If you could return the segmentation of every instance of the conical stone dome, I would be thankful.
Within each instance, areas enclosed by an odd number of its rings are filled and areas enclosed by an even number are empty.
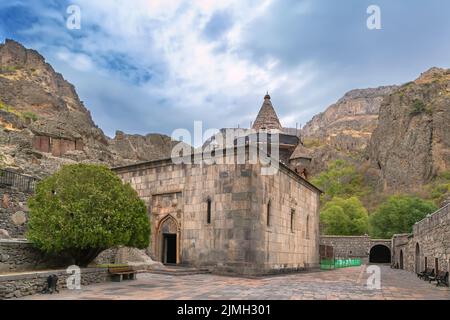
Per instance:
[[[282,128],[281,124],[271,102],[269,94],[264,97],[264,101],[262,106],[252,127],[252,129],[257,130],[281,130]]]

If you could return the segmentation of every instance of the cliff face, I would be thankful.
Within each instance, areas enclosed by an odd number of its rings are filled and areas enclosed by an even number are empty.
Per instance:
[[[312,166],[312,175],[326,169],[328,160],[341,159],[350,160],[365,150],[370,140],[372,134],[378,124],[378,115],[381,103],[385,96],[396,90],[396,86],[387,86],[383,87],[357,90],[353,90],[344,95],[339,101],[327,108],[324,112],[317,115],[302,128],[302,135],[305,146],[309,148],[313,157]]]
[[[439,173],[450,170],[450,70],[433,68],[423,74],[416,80],[400,87],[390,94],[384,101],[380,109],[379,124],[374,132],[367,150],[368,157],[374,171],[379,177],[380,189],[385,191],[416,190],[429,181]]]
[[[355,90],[348,93],[324,112],[314,117],[302,130],[303,141],[313,158],[311,168],[313,175],[325,170],[329,161],[343,159],[352,163],[363,173],[366,183],[370,184],[376,191],[388,194],[396,192],[412,192],[419,191],[440,173],[450,170],[450,70],[432,68],[414,81],[401,86],[390,86],[373,89]]]
[[[110,166],[122,165],[139,160],[153,160],[157,158],[170,156],[170,138],[162,135],[130,136],[123,134],[113,139],[108,138],[94,123],[89,112],[80,100],[73,86],[51,67],[38,52],[26,48],[13,40],[6,40],[4,44],[0,44],[0,165],[38,176],[44,176],[55,171],[63,164],[77,162],[89,162],[100,163]]]
[[[149,134],[145,136],[139,135],[132,135],[126,134],[118,130],[114,139],[110,140],[110,147],[114,152],[118,154],[123,158],[125,163],[134,163],[142,161],[157,159],[162,159],[170,157],[172,149],[179,142],[175,141],[172,141],[170,137],[158,134]]]

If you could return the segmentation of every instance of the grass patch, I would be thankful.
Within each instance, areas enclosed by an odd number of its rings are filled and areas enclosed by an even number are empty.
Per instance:
[[[311,148],[320,147],[324,145],[319,139],[309,139],[305,138],[303,142],[304,147],[309,148]]]
[[[38,116],[34,113],[29,111],[23,112],[18,111],[16,110],[12,107],[0,101],[0,110],[3,110],[7,112],[15,115],[23,120],[29,120],[34,122],[34,121],[38,120]]]
[[[38,120],[38,117],[35,113],[31,112],[23,112],[22,115],[23,118],[27,120],[29,120],[33,122]]]
[[[5,67],[0,67],[0,72],[12,72],[16,71],[20,69],[20,67],[16,66],[3,66]]]

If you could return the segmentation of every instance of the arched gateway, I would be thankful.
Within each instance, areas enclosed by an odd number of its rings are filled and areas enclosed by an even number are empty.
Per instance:
[[[373,246],[370,251],[369,260],[370,263],[390,263],[391,261],[391,251],[388,247],[384,245],[379,244]]]

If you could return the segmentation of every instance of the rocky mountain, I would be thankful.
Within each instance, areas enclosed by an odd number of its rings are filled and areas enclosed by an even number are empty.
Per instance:
[[[381,104],[385,96],[396,90],[397,86],[386,86],[384,87],[353,90],[347,93],[338,101],[334,104],[330,106],[323,112],[313,117],[302,129],[302,134],[304,145],[309,148],[309,151],[313,159],[312,164],[312,173],[313,175],[326,169],[327,164],[330,160],[339,159],[351,160],[357,155],[361,154],[365,150],[378,123],[378,116]]]
[[[422,74],[417,79],[398,88],[385,98],[380,108],[379,123],[373,134],[367,150],[367,156],[372,166],[379,177],[380,187],[383,191],[409,190],[413,191],[419,189],[440,173],[450,170],[450,70],[433,68]]]
[[[74,87],[52,68],[38,52],[26,48],[12,40],[6,40],[4,44],[0,44],[0,166],[14,169],[21,172],[38,176],[44,176],[55,171],[62,164],[77,162],[94,162],[114,166],[170,156],[171,141],[169,137],[157,134],[151,134],[146,136],[130,135],[119,132],[114,139],[110,139],[95,124],[89,112],[79,98]]]
[[[400,86],[389,86],[372,89],[354,90],[347,93],[344,97],[307,123],[302,130],[302,137],[304,144],[312,158],[312,175],[316,174],[326,169],[328,162],[337,159],[343,159],[354,164],[364,176],[366,184],[370,185],[375,192],[390,194],[398,192],[418,192],[440,174],[450,170],[450,70],[433,68],[420,75],[418,79]]]
[[[316,116],[303,127],[301,136],[308,154],[312,157],[312,176],[324,170],[330,160],[343,159],[353,163],[364,176],[366,183],[379,192],[415,191],[444,171],[448,173],[450,162],[450,70],[432,68],[414,81],[400,86],[389,86],[351,91],[338,101]],[[165,135],[151,134],[145,136],[128,134],[118,131],[113,139],[106,136],[95,124],[88,110],[80,100],[73,86],[52,68],[38,52],[26,48],[13,40],[6,40],[5,44],[0,44],[0,167],[7,167],[36,176],[44,176],[55,171],[61,164],[77,162],[92,162],[115,166],[168,157],[175,142]]]

